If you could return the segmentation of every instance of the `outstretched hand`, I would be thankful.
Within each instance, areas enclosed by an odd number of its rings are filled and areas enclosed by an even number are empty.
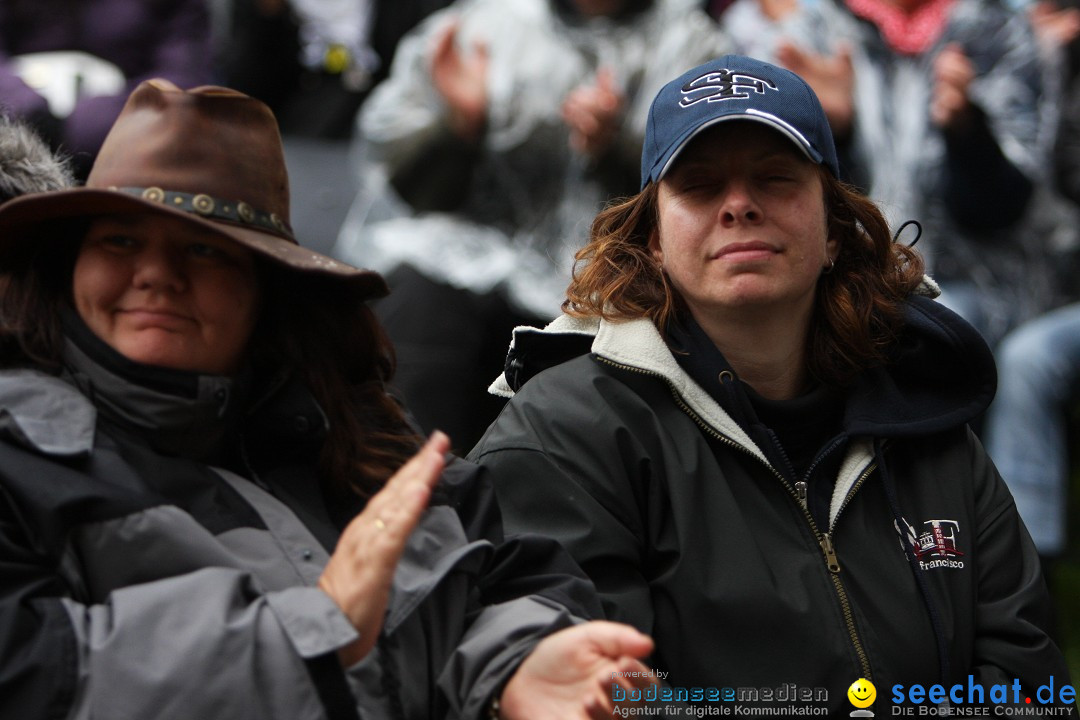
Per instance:
[[[381,490],[369,500],[365,508],[345,529],[317,584],[339,607],[359,633],[359,639],[338,653],[343,665],[349,666],[363,658],[372,649],[380,632],[396,567],[409,537],[424,511],[445,464],[444,455],[449,449],[449,439],[442,432],[435,432],[421,450],[395,473]]]
[[[500,717],[504,720],[596,720],[611,718],[614,708],[612,685],[618,685],[625,691],[645,688],[656,683],[652,672],[639,660],[653,651],[653,640],[627,625],[604,621],[594,621],[568,628],[553,634],[541,641],[521,665],[506,686],[500,699]]]

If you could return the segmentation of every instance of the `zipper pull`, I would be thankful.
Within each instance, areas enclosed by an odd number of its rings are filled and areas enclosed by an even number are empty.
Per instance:
[[[832,539],[828,533],[823,533],[820,538],[820,545],[824,553],[828,568],[832,573],[839,573],[841,569],[839,565]]]
[[[804,510],[808,509],[807,500],[807,483],[804,481],[797,481],[794,486],[798,499]]]

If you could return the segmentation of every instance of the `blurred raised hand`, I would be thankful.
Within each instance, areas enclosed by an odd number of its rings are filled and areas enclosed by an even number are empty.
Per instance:
[[[1055,50],[1069,44],[1080,35],[1080,8],[1072,7],[1059,8],[1053,0],[1041,0],[1030,5],[1028,11],[1028,16],[1041,46],[1051,50]]]
[[[486,123],[488,102],[487,87],[489,52],[486,43],[476,42],[466,51],[460,48],[458,42],[459,24],[456,20],[447,24],[435,37],[431,60],[431,72],[433,85],[448,105],[450,126],[462,139],[475,140],[480,136]]]
[[[594,158],[603,154],[611,144],[617,134],[625,104],[625,96],[615,81],[611,68],[600,67],[593,82],[579,85],[566,96],[562,105],[562,117],[570,131],[570,146],[576,151]]]
[[[836,53],[830,56],[803,50],[788,42],[781,42],[777,48],[777,62],[804,79],[816,93],[826,114],[834,136],[838,139],[845,137],[850,131],[854,116],[853,94],[855,78],[850,49],[845,46],[838,47]]]
[[[957,43],[950,43],[944,47],[934,61],[933,70],[934,85],[931,98],[930,117],[934,124],[948,131],[963,130],[970,121],[972,110],[969,92],[975,73],[974,65]]]

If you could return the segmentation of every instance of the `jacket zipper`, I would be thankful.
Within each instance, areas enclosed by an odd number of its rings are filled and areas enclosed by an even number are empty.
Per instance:
[[[806,496],[807,486],[804,481],[797,482],[794,487],[774,468],[768,463],[763,461],[739,443],[723,435],[713,428],[686,404],[671,383],[660,373],[615,362],[594,353],[598,361],[622,370],[655,377],[663,380],[668,387],[677,406],[708,434],[724,444],[751,456],[762,463],[772,473],[799,504],[803,514],[818,541],[840,604],[849,638],[858,658],[863,679],[873,680],[868,657],[858,634],[850,601],[839,575],[841,570],[830,533],[819,531],[808,509]],[[863,482],[876,467],[876,463],[871,463],[855,483],[838,512],[837,518]]]
[[[860,663],[864,678],[872,680],[869,661],[864,648],[858,636],[853,613],[848,596],[839,575],[840,567],[832,540],[831,533],[839,517],[847,506],[854,495],[876,467],[876,463],[872,462],[863,472],[847,494],[836,515],[830,527],[829,531],[821,534],[821,544],[830,573],[830,578],[840,599],[844,620]],[[808,515],[808,511],[804,505],[804,510]]]

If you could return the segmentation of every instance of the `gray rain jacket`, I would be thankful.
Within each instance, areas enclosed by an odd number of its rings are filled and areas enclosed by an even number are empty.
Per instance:
[[[1043,87],[1037,43],[1025,15],[992,0],[957,0],[948,7],[946,24],[940,37],[921,53],[903,54],[891,49],[874,23],[857,17],[842,0],[824,0],[807,4],[785,22],[784,32],[791,41],[811,51],[831,55],[842,45],[851,49],[855,83],[852,95],[855,113],[850,138],[838,144],[842,171],[880,205],[893,228],[912,218],[923,224],[924,234],[919,247],[946,296],[956,287],[980,291],[978,304],[967,316],[993,345],[1013,324],[1044,311],[1053,296],[1049,235],[1056,217],[1047,184],[1053,125],[1043,115],[1055,105],[1055,95]],[[945,46],[958,45],[975,66],[969,92],[976,116],[965,130],[947,134],[932,122],[929,113],[934,87],[934,61]]]
[[[847,392],[842,433],[822,447],[814,464],[840,453],[827,525],[816,524],[797,485],[786,479],[728,410],[683,370],[650,320],[591,322],[562,317],[545,330],[518,329],[498,390],[516,393],[469,457],[492,470],[508,531],[545,532],[561,541],[596,583],[609,619],[630,623],[657,641],[653,664],[674,688],[823,689],[828,698],[813,705],[836,718],[851,711],[845,691],[860,676],[878,687],[877,716],[887,715],[896,685],[979,684],[1020,684],[1029,697],[1053,675],[1056,689],[1069,680],[1062,656],[1043,630],[1050,606],[1035,551],[1002,479],[965,423],[988,404],[996,387],[992,356],[973,328],[934,301],[914,296],[906,308],[907,329],[888,367],[866,372]]]
[[[335,652],[356,638],[356,632],[331,599],[315,586],[337,536],[310,466],[325,427],[325,417],[305,390],[286,384],[244,422],[244,447],[255,481],[153,448],[158,445],[184,446],[188,429],[200,436],[225,416],[236,386],[228,379],[167,373],[146,386],[134,386],[84,357],[71,382],[31,370],[0,373],[0,717],[39,720],[48,718],[290,720],[309,718],[477,718],[540,637],[600,610],[591,588],[557,545],[541,538],[504,540],[493,491],[474,465],[451,461],[398,566],[381,637],[373,653],[344,672]]]
[[[575,253],[585,239],[590,221],[606,200],[637,191],[641,150],[649,103],[663,84],[687,69],[731,49],[730,40],[700,9],[686,7],[685,0],[635,0],[626,4],[637,10],[618,17],[583,18],[568,0],[462,0],[429,17],[399,43],[389,78],[373,90],[358,118],[363,186],[345,222],[334,253],[342,258],[384,272],[408,263],[435,281],[482,294],[500,289],[517,309],[543,318],[557,315]],[[451,133],[447,105],[433,85],[430,70],[435,38],[451,20],[459,23],[459,49],[467,55],[477,42],[488,47],[488,118],[481,142],[470,146]],[[608,153],[592,161],[572,151],[560,108],[567,94],[581,84],[593,83],[600,67],[610,69],[626,99],[625,113]]]

